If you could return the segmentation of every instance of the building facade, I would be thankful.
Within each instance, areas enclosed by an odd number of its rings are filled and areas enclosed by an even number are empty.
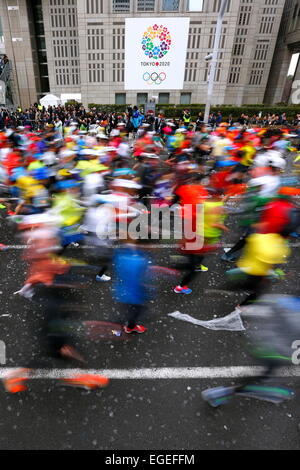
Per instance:
[[[299,59],[300,55],[300,0],[286,0],[286,3],[279,32],[278,39],[272,64],[269,82],[266,90],[265,101],[270,104],[285,102],[285,103],[300,104],[299,97],[299,92],[294,88],[294,84],[299,90],[299,83],[297,86],[296,81],[300,79],[300,63]],[[294,66],[290,68],[292,57],[294,60]],[[292,99],[295,95],[297,103]]]
[[[184,85],[182,90],[165,90],[157,96],[160,103],[184,104],[195,103],[205,103],[210,64],[203,59],[213,50],[218,13],[222,0],[40,0],[32,2],[28,0],[0,0],[4,14],[3,28],[7,54],[12,60],[18,76],[19,100],[23,104],[36,101],[43,93],[50,92],[64,99],[74,97],[78,99],[86,106],[91,103],[104,104],[143,104],[157,94],[157,90],[124,90],[125,30],[125,19],[144,17],[190,17],[190,25],[185,68]],[[219,47],[218,63],[215,78],[214,104],[231,104],[238,105],[264,102],[277,38],[283,12],[285,0],[228,0]],[[19,6],[20,35],[24,42],[18,44],[20,57],[15,55],[16,44],[12,43],[16,30],[12,31],[12,16],[17,17],[16,11],[9,10],[9,6]],[[24,76],[24,68],[28,71],[29,83]],[[24,90],[30,85],[30,93]],[[22,56],[21,49],[28,55]]]

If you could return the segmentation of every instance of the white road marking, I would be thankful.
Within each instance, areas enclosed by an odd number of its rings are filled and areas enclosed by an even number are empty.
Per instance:
[[[229,367],[209,367],[163,368],[122,369],[32,369],[30,377],[33,379],[54,379],[67,378],[79,374],[103,375],[108,378],[126,380],[143,380],[148,379],[152,380],[163,379],[204,379],[229,378],[254,377],[263,373],[264,368],[257,366],[231,366]],[[283,377],[300,377],[300,367],[283,367],[277,370],[276,376]],[[5,377],[10,373],[14,372],[19,368],[0,368],[0,379]]]
[[[177,242],[179,243],[159,243],[151,245],[152,244],[147,244],[147,247],[155,249],[155,248],[164,249],[177,248],[180,243],[180,241]],[[6,245],[6,249],[9,250],[23,250],[29,247],[28,246],[28,245]],[[221,244],[221,248],[225,248],[228,249],[232,248],[235,244]],[[298,248],[300,247],[300,243],[290,243],[289,247],[294,248]],[[87,249],[92,249],[95,247],[91,246],[85,246],[84,248]],[[83,245],[78,247],[72,247],[72,249],[82,249]],[[6,253],[6,250],[0,250],[0,254],[2,253]],[[116,249],[119,245],[115,245]],[[216,253],[219,254],[221,253]]]

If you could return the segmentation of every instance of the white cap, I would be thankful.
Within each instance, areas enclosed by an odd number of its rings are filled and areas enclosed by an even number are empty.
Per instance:
[[[88,149],[84,149],[80,151],[80,155],[91,155],[96,156],[98,155],[97,151],[96,151],[92,149],[86,148]]]
[[[57,224],[60,220],[61,219],[48,211],[41,214],[28,215],[24,216],[23,215],[22,224],[24,225],[28,225],[53,224]]]
[[[41,158],[42,161],[47,165],[53,165],[56,161],[56,156],[54,152],[48,151],[50,152],[45,152]]]
[[[103,133],[100,133],[96,135],[97,138],[102,139],[108,139],[108,136]]]
[[[90,201],[89,201],[91,205],[100,204],[110,204],[114,205],[114,204],[118,205],[121,201],[122,203],[124,198],[114,194],[95,194],[91,196]]]
[[[274,156],[269,159],[269,163],[268,166],[279,169],[284,170],[285,170],[287,164],[285,160],[281,157],[278,157]]]
[[[120,131],[116,129],[113,129],[110,134],[112,138],[113,137],[118,136],[120,135]]]
[[[76,152],[75,152],[71,150],[66,149],[66,150],[61,151],[60,154],[61,157],[69,157],[75,155]]]
[[[269,180],[269,175],[264,175],[266,176],[263,176],[251,179],[248,183],[248,186],[251,187],[256,187],[265,185],[269,183],[270,179]]]
[[[113,152],[118,150],[117,148],[112,146],[107,146],[109,147],[104,147],[101,149],[104,153],[107,152]]]
[[[143,187],[135,181],[131,180],[123,179],[116,179],[112,181],[112,185],[115,186],[123,187],[131,189],[140,189]]]

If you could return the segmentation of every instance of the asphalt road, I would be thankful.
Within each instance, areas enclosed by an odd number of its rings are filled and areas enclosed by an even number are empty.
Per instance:
[[[235,378],[186,378],[178,379],[112,379],[107,389],[91,392],[58,386],[56,380],[38,379],[32,381],[28,393],[11,395],[0,389],[0,449],[70,449],[137,450],[265,449],[299,449],[299,398],[279,406],[254,400],[238,398],[225,407],[213,410],[201,400],[201,391],[206,388],[236,382]],[[206,263],[210,271],[199,275],[193,286],[193,294],[189,296],[178,296],[173,293],[174,282],[170,279],[163,279],[159,283],[156,299],[152,302],[143,323],[149,328],[146,334],[133,337],[128,341],[91,341],[82,336],[79,347],[88,361],[88,369],[142,369],[169,368],[250,366],[255,364],[245,349],[245,332],[212,331],[168,317],[167,314],[178,310],[203,320],[224,316],[233,310],[241,296],[203,291],[209,289],[218,289],[223,281],[226,266],[214,255]],[[6,343],[7,353],[6,367],[29,366],[38,356],[40,318],[34,303],[11,294],[22,286],[25,278],[26,266],[21,259],[21,250],[13,249],[0,254],[2,278],[0,289],[0,339]],[[74,320],[122,321],[117,305],[111,300],[111,283],[97,284],[91,276],[74,309]],[[288,274],[285,280],[272,286],[275,292],[299,294],[299,248],[295,248],[286,270]],[[2,221],[0,242],[10,244],[17,243],[7,225]],[[50,359],[43,366],[50,368],[78,367],[78,365]],[[156,260],[164,265],[171,250],[163,249],[156,252]],[[300,393],[299,381],[287,377],[285,384]],[[237,235],[234,230],[227,239],[233,241]]]

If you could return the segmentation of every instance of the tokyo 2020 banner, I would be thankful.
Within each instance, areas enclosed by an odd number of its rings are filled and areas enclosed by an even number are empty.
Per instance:
[[[183,87],[189,25],[189,18],[152,18],[130,18],[126,19],[125,46],[125,90],[145,90],[182,89]]]

